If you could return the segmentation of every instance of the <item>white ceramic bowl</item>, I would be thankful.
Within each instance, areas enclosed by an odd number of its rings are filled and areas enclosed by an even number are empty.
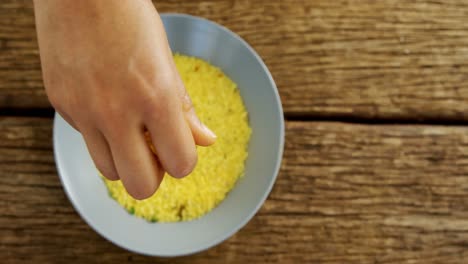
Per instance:
[[[219,67],[238,84],[241,95],[248,111],[252,133],[244,177],[240,180],[222,203],[211,212],[197,220],[177,223],[150,223],[129,214],[113,200],[109,196],[105,186],[99,177],[80,134],[73,129],[57,113],[54,122],[54,148],[56,163],[61,180],[68,197],[81,216],[94,230],[113,243],[129,250],[143,254],[157,256],[178,256],[198,252],[209,248],[230,237],[250,220],[262,205],[269,193],[274,183],[280,167],[284,141],[284,125],[282,107],[276,86],[267,68],[261,59],[251,47],[237,35],[222,26],[204,19],[182,14],[162,14],[172,51],[201,58]]]

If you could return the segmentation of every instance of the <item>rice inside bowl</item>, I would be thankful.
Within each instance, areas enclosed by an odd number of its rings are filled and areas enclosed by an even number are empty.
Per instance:
[[[134,199],[128,194],[120,181],[112,181],[104,180],[111,196],[130,213],[152,222],[168,222],[189,221],[200,217],[209,212],[220,203],[234,186],[238,179],[243,176],[245,161],[247,157],[247,146],[250,138],[251,132],[248,122],[248,115],[236,84],[219,69],[200,59],[177,54],[174,57],[175,63],[190,96],[197,114],[202,121],[215,132],[218,138],[215,144],[209,147],[198,147],[198,163],[194,171],[184,179],[176,179],[166,175],[157,192],[150,198],[140,201]]]

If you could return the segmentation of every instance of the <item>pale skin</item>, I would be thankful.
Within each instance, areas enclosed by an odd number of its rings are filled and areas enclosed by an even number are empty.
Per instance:
[[[35,13],[44,83],[50,102],[65,120],[83,135],[91,156],[97,168],[109,179],[114,180],[121,179],[129,194],[139,200],[150,196],[156,191],[166,172],[176,178],[184,177],[193,170],[197,162],[196,145],[209,146],[215,142],[217,136],[198,119],[179,75],[176,70],[163,26],[157,11],[150,0],[34,0]],[[150,133],[152,141],[156,149],[156,156],[152,153],[143,135],[146,130]]]

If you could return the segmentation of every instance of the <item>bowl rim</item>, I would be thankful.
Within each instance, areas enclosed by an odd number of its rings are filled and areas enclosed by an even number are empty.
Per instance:
[[[91,217],[87,216],[80,208],[74,197],[70,192],[68,184],[66,184],[62,175],[66,173],[60,157],[62,155],[56,146],[59,144],[59,138],[56,130],[59,118],[59,114],[55,111],[53,126],[53,143],[54,157],[59,178],[68,199],[76,211],[85,222],[91,228],[102,237],[114,244],[129,251],[143,255],[157,257],[175,257],[192,255],[209,249],[215,247],[234,235],[250,221],[264,204],[272,189],[276,181],[281,167],[284,150],[285,132],[285,127],[284,114],[280,96],[275,82],[270,72],[264,62],[254,49],[243,39],[239,35],[222,25],[202,17],[180,13],[160,13],[161,18],[180,18],[201,21],[210,25],[218,28],[233,37],[243,45],[254,57],[261,66],[269,81],[275,98],[275,103],[278,107],[278,113],[281,117],[279,120],[280,129],[279,133],[280,137],[279,148],[276,158],[274,170],[274,174],[265,191],[255,208],[241,221],[234,228],[208,243],[202,244],[192,248],[191,250],[178,254],[166,254],[146,252],[137,248],[131,248],[124,244],[101,232],[92,222]]]

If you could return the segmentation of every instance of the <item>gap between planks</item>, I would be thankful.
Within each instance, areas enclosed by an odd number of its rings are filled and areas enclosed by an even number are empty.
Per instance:
[[[331,116],[326,115],[322,116],[292,113],[285,113],[285,121],[315,122],[337,122],[353,124],[374,125],[417,125],[440,126],[468,126],[468,121],[460,119],[446,119],[448,118],[440,119],[435,118],[429,119],[407,118],[402,119],[400,118],[375,118],[348,116],[344,115],[340,116],[335,115]],[[0,117],[21,117],[28,118],[28,117],[35,118],[53,118],[55,112],[53,108],[0,108]]]

